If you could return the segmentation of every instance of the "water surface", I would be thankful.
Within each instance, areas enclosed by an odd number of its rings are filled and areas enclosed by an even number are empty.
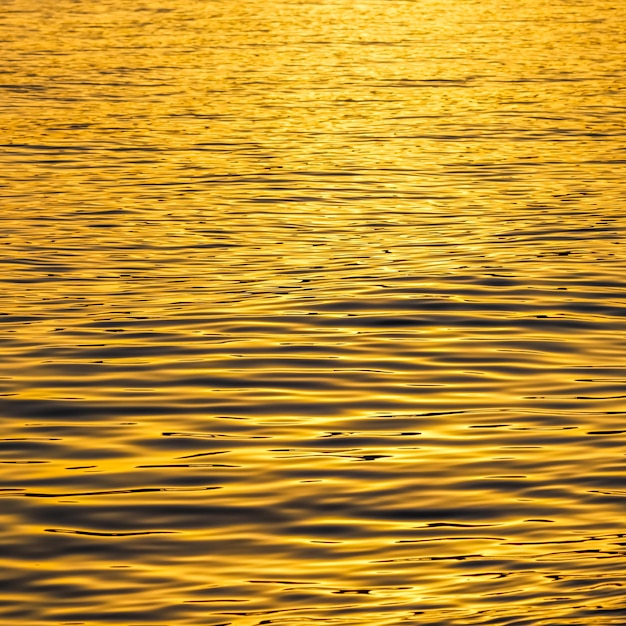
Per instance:
[[[4,0],[0,12],[0,166],[2,173],[0,431],[0,623],[13,625],[80,624],[95,626],[419,625],[588,626],[625,623],[626,270],[625,231],[626,6],[609,0],[422,0]]]

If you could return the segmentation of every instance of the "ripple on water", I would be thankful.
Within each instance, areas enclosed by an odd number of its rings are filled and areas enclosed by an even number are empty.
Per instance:
[[[188,1],[9,1],[0,19],[0,34],[5,46],[0,113],[3,182],[0,401],[4,421],[0,439],[0,623],[253,626],[271,624],[593,626],[623,623],[626,373],[623,149],[624,7],[608,2],[499,4],[470,0],[425,2],[245,0],[237,5]]]

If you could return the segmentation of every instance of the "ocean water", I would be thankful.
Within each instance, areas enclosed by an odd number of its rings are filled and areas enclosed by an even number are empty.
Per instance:
[[[626,507],[626,4],[612,0],[3,0],[0,10],[0,624],[8,625],[169,626],[423,626],[594,626],[626,623]]]

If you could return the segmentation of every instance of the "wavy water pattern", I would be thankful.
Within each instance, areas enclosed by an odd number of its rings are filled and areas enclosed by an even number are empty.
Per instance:
[[[4,0],[0,13],[1,268],[0,457],[0,623],[24,626],[75,624],[94,626],[420,625],[595,626],[624,623],[626,572],[626,238],[624,165],[626,161],[626,5],[606,0],[499,2],[492,0]]]

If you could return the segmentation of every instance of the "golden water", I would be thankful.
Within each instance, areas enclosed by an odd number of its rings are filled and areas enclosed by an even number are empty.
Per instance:
[[[201,626],[266,624],[588,626],[625,623],[626,270],[625,231],[626,5],[614,0],[3,0],[0,10],[1,257],[0,624],[27,626],[46,624]]]

